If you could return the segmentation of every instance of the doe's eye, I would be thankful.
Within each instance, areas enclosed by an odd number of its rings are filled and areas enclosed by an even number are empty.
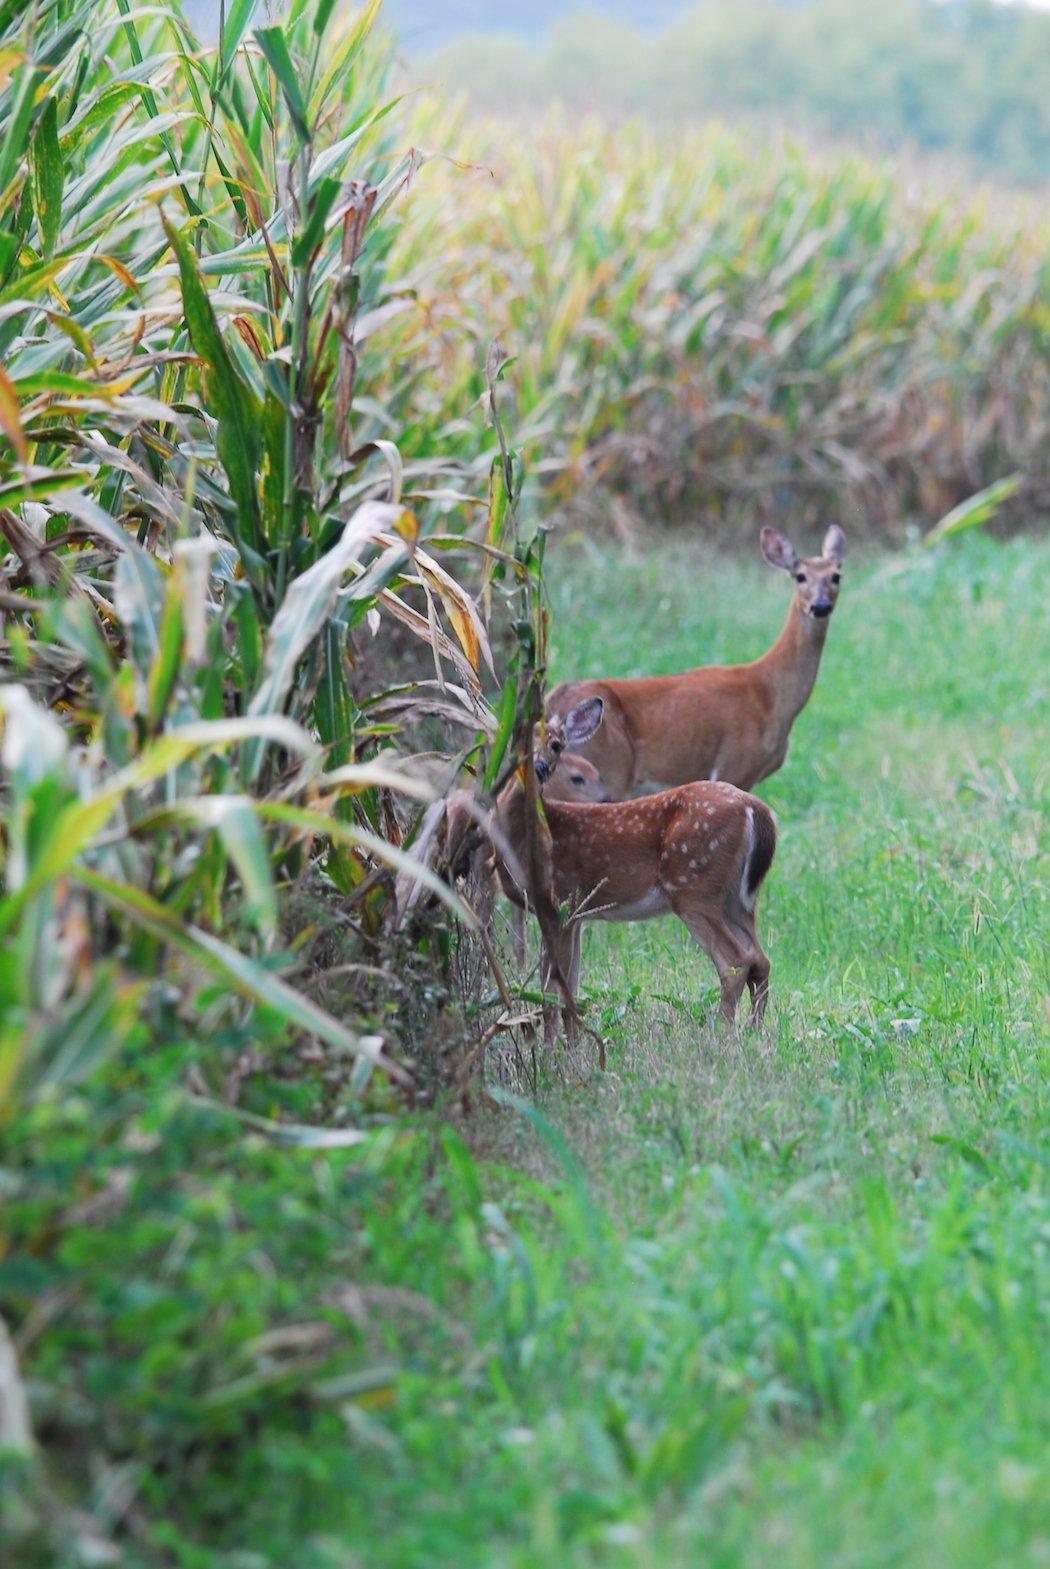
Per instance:
[[[838,586],[840,582],[840,573],[834,573],[831,577],[831,583],[836,586]]]
[[[560,753],[562,749],[562,743],[556,740],[552,740],[550,743],[550,750],[556,755]]]
[[[806,579],[805,574],[800,572],[795,574],[795,581],[801,584],[805,583]]]

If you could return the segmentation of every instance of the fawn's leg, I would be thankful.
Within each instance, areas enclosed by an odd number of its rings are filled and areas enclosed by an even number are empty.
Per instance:
[[[519,970],[524,968],[526,953],[525,926],[525,915],[523,910],[517,906],[512,904],[509,911],[508,920],[510,931],[512,952]]]
[[[578,994],[582,933],[581,922],[574,921],[565,929],[563,955],[564,964],[563,973],[574,1008],[561,1010],[562,1025],[568,1045],[574,1045],[578,1039],[578,1027],[574,1010]]]
[[[768,999],[768,982],[770,971],[770,964],[759,940],[753,912],[732,899],[725,910],[725,928],[729,935],[738,942],[747,957],[746,983],[750,993],[751,1007],[747,1026],[754,1029],[761,1023]]]
[[[553,960],[550,951],[544,946],[541,974],[541,984],[545,995],[560,993],[553,980],[554,970],[558,969],[568,989],[571,1000],[575,1002],[580,960],[580,927],[578,922],[574,922],[559,934]],[[575,1021],[570,1011],[563,1009],[560,1003],[544,1002],[545,1043],[549,1046],[554,1044],[561,1026],[570,1044],[576,1040]]]
[[[762,948],[756,944],[757,952],[748,973],[747,982],[751,999],[751,1009],[748,1026],[755,1029],[761,1025],[768,1002],[770,963]]]
[[[707,913],[691,906],[688,899],[673,900],[673,907],[686,926],[694,940],[708,955],[714,964],[720,980],[721,990],[719,1017],[730,1026],[734,1023],[738,1004],[752,966],[752,955],[738,939],[723,925],[714,921]]]

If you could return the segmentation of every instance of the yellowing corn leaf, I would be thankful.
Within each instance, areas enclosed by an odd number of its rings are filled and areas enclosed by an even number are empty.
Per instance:
[[[432,628],[427,619],[409,606],[391,591],[385,590],[379,597],[379,602],[385,610],[420,638],[430,643],[436,654],[454,665],[461,675],[471,699],[480,704],[481,700],[481,687],[474,668],[450,639],[436,627]]]
[[[417,549],[414,556],[414,562],[422,584],[439,598],[458,641],[474,672],[478,673],[480,660],[482,659],[494,677],[495,671],[485,625],[472,599],[455,579],[427,552]],[[392,543],[387,537],[380,540],[385,544]]]
[[[0,368],[0,426],[22,463],[28,462],[28,449],[21,422],[18,400],[14,387],[4,371]]]

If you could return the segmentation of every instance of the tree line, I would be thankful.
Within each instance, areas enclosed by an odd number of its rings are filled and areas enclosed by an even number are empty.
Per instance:
[[[986,0],[887,0],[875,7],[862,0],[739,0],[731,7],[703,0],[662,30],[646,33],[614,20],[581,14],[559,23],[542,46],[530,49],[511,37],[469,37],[449,46],[427,64],[427,73],[466,90],[478,107],[528,109],[550,100],[612,114],[642,113],[663,119],[745,115],[775,119],[800,131],[844,137],[892,150],[904,148],[969,160],[982,171],[1013,184],[1042,182],[1050,169],[1050,16],[1025,5],[1001,6]]]

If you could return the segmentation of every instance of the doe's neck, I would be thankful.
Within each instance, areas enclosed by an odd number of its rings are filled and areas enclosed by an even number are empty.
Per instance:
[[[792,721],[808,700],[817,676],[827,634],[830,618],[816,619],[806,614],[793,596],[783,628],[776,642],[759,663],[770,680],[775,706],[784,717]]]

